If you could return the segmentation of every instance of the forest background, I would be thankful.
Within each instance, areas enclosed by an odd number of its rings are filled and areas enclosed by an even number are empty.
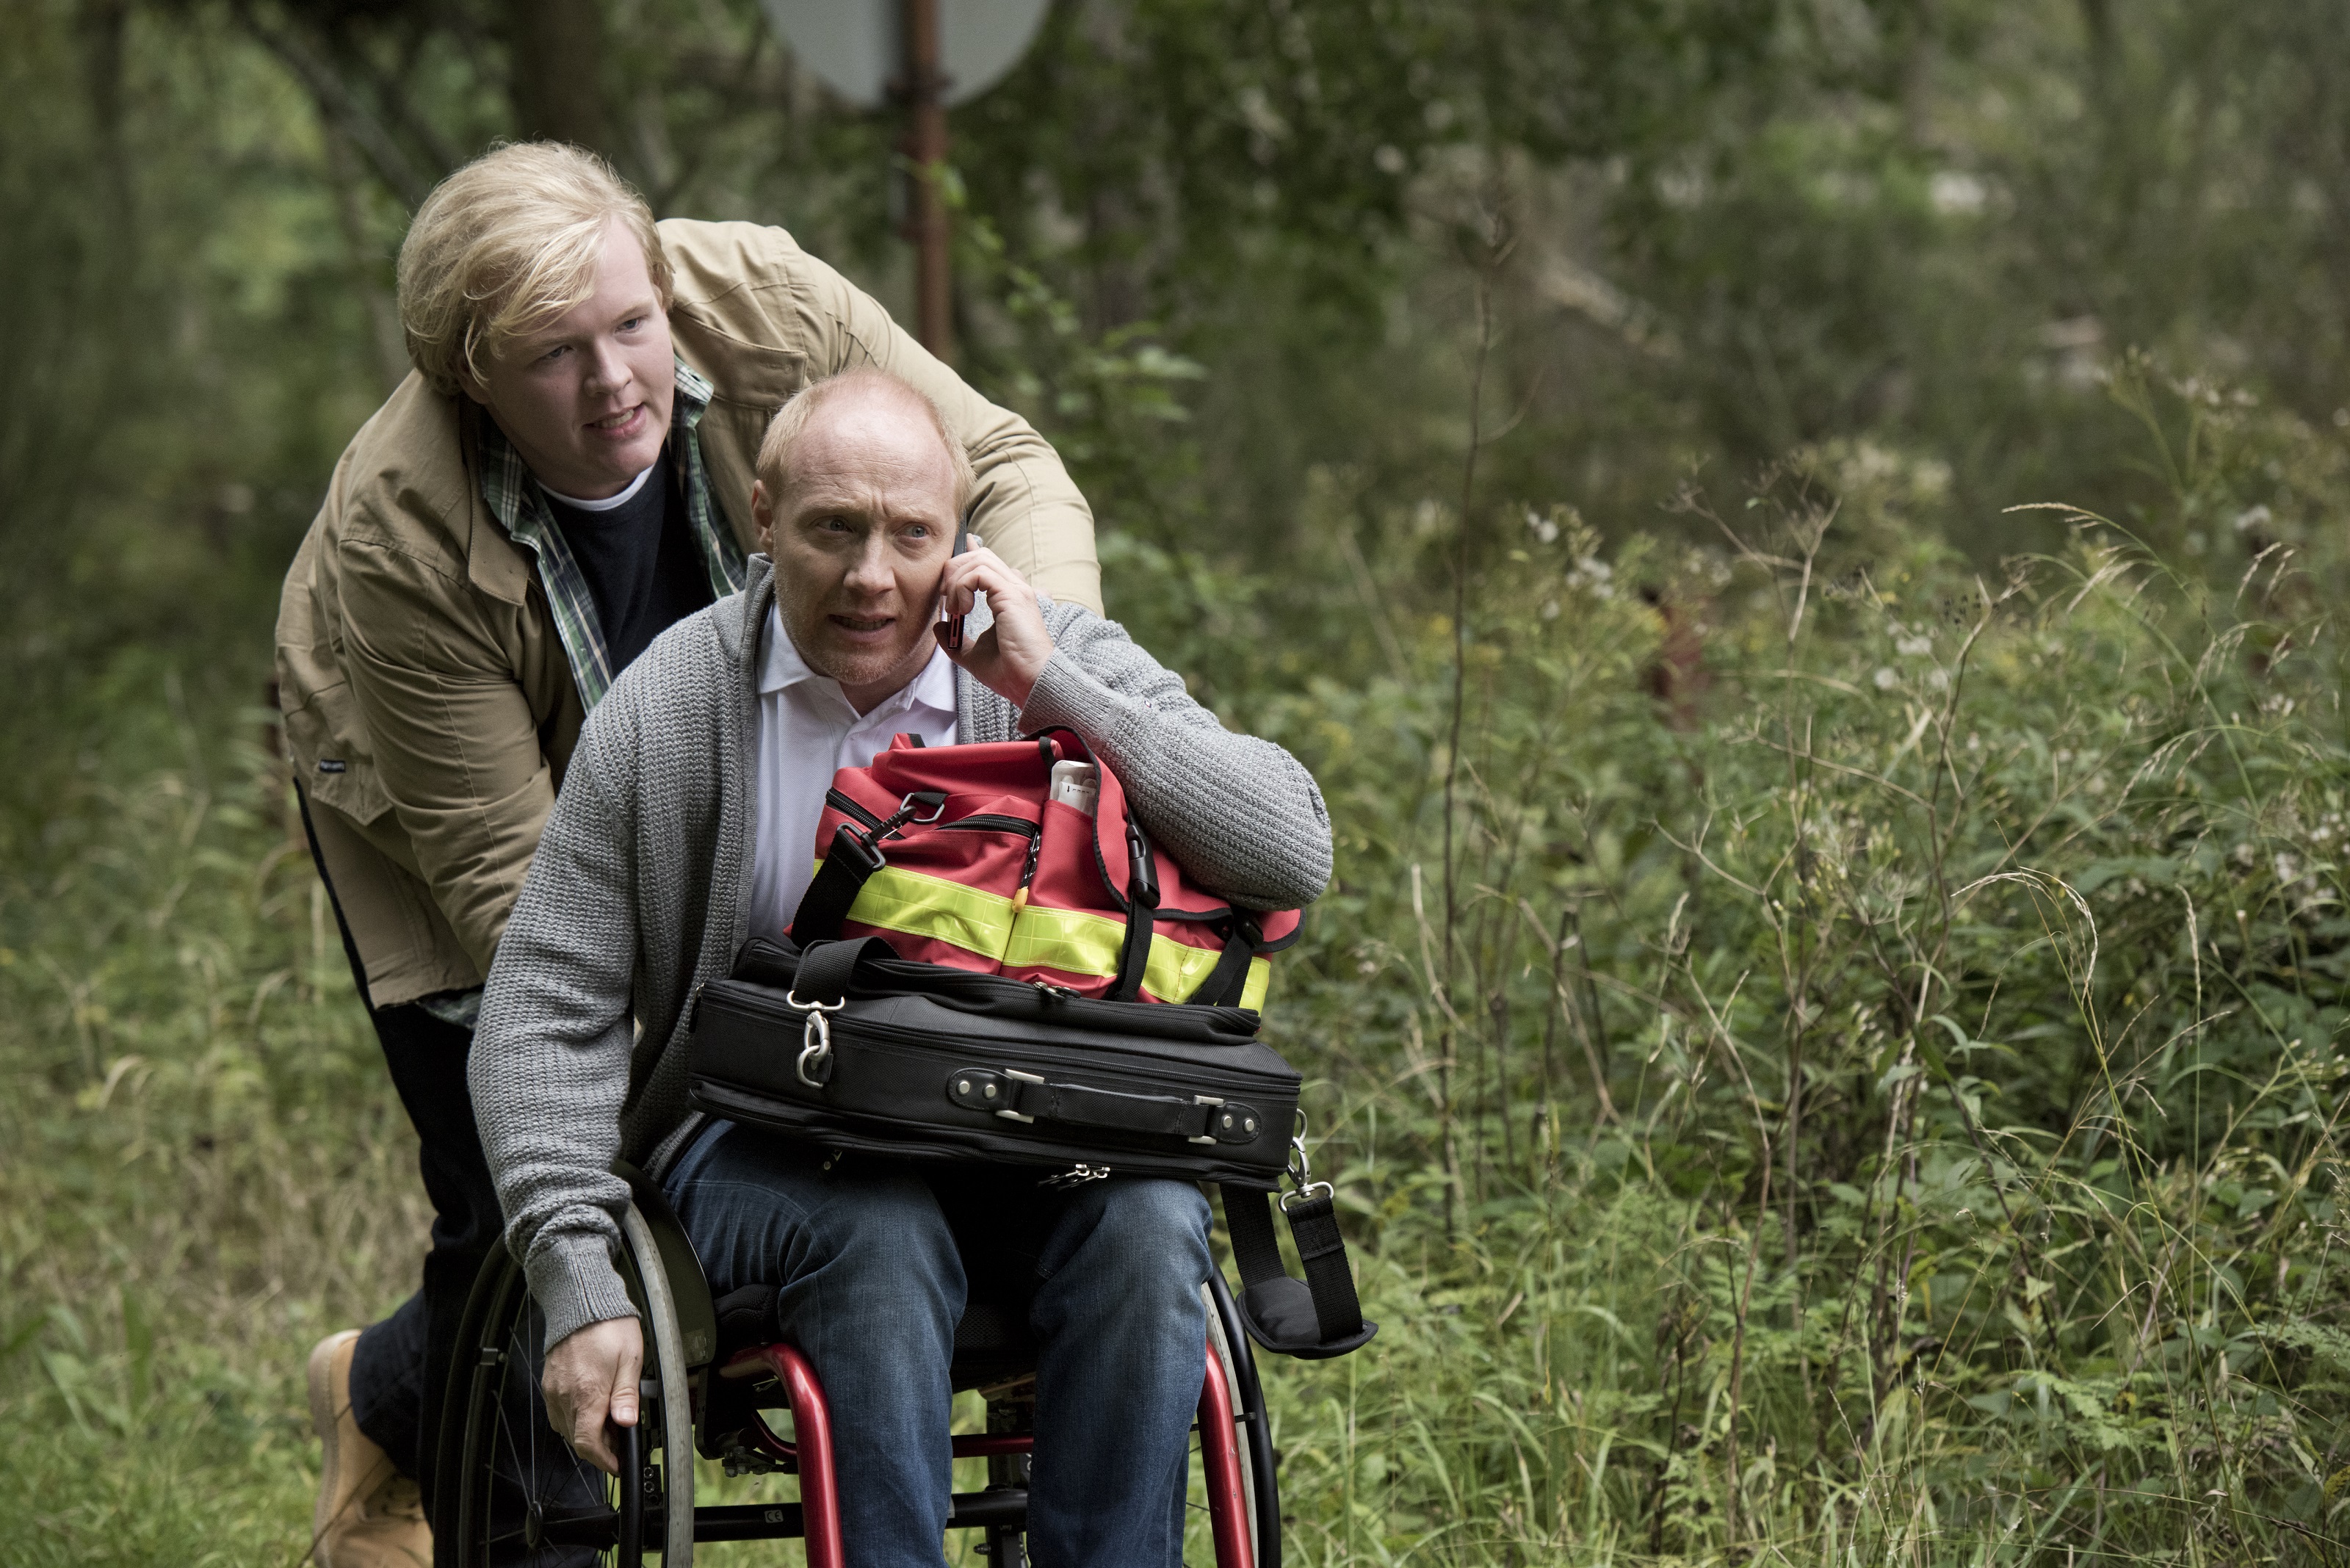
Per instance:
[[[2332,1562],[2350,1558],[2350,1280],[2344,1275],[2345,746],[2336,607],[2350,582],[2350,8],[2303,0],[1064,0],[1016,75],[953,118],[962,367],[1056,441],[1098,511],[1110,607],[1231,720],[1280,738],[1315,768],[1336,814],[1339,878],[1280,978],[1267,1028],[1307,1071],[1315,1166],[1337,1181],[1379,1340],[1343,1362],[1272,1366],[1291,1552],[1308,1563]],[[264,701],[277,584],[341,445],[404,369],[389,289],[404,215],[440,174],[500,136],[559,135],[606,151],[664,213],[782,223],[905,315],[910,271],[891,218],[894,119],[831,102],[741,0],[0,0],[0,277],[9,388],[0,436],[0,1558],[28,1563],[296,1563],[316,1477],[298,1367],[314,1337],[383,1312],[409,1288],[426,1220],[411,1148],[287,808]]]

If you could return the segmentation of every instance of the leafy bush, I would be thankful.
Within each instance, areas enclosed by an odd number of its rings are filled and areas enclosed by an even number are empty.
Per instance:
[[[2152,1561],[2306,1553],[2339,1534],[2345,1292],[2330,1266],[2342,1220],[2345,753],[2337,549],[2312,561],[2274,538],[2269,508],[2230,534],[2241,582],[2179,576],[2106,522],[2076,511],[2074,548],[1985,576],[1898,516],[1937,477],[1870,448],[1806,454],[1726,520],[1719,550],[1676,558],[1638,543],[1609,558],[1567,513],[1525,511],[1523,535],[1471,581],[1461,639],[1408,576],[1324,579],[1370,627],[1302,696],[1264,699],[1250,714],[1312,760],[1339,820],[1341,876],[1272,1016],[1285,1047],[1323,1074],[1310,1104],[1367,1252],[1367,1293],[1383,1337],[1357,1361],[1284,1374],[1287,1494],[1315,1561],[1447,1552],[1465,1562],[1641,1555],[1937,1562],[2110,1552]],[[2323,469],[2326,445],[2289,421],[2139,368],[2119,389],[2158,429],[2199,431],[2175,473],[2181,513],[2211,512],[2260,452]]]

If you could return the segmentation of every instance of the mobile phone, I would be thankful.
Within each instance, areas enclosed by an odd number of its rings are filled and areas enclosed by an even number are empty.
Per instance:
[[[942,592],[941,603],[940,639],[943,647],[951,651],[961,651],[964,642],[966,616],[948,615],[946,611],[946,598]],[[959,556],[966,552],[969,537],[969,517],[967,514],[959,523],[952,555]]]

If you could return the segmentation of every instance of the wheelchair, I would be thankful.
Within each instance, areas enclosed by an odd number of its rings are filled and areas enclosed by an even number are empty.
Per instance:
[[[543,1323],[518,1263],[500,1248],[478,1277],[465,1310],[439,1439],[433,1521],[438,1556],[466,1568],[591,1564],[634,1568],[653,1553],[669,1568],[687,1568],[699,1543],[802,1538],[808,1568],[844,1568],[828,1407],[814,1370],[795,1347],[771,1339],[772,1314],[733,1295],[713,1302],[691,1242],[657,1185],[623,1165],[633,1199],[624,1220],[619,1268],[646,1330],[647,1353],[639,1425],[618,1431],[619,1478],[580,1460],[547,1425],[538,1392]],[[1212,1271],[1205,1285],[1208,1330],[1195,1428],[1217,1568],[1281,1568],[1280,1515],[1272,1432],[1250,1343],[1222,1272]],[[986,1430],[951,1438],[953,1457],[987,1459],[986,1488],[952,1496],[949,1530],[980,1530],[990,1568],[1024,1568],[1035,1349],[1021,1314],[973,1299],[954,1333],[953,1389],[981,1391]],[[799,1480],[799,1502],[695,1503],[695,1455],[721,1463],[728,1475],[789,1473]],[[768,1415],[788,1412],[791,1436],[779,1437]]]

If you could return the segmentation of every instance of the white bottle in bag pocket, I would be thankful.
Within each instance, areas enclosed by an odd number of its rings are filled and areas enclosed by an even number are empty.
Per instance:
[[[1079,761],[1062,761],[1054,764],[1050,776],[1048,799],[1061,803],[1091,816],[1096,814],[1098,787],[1095,764]]]

